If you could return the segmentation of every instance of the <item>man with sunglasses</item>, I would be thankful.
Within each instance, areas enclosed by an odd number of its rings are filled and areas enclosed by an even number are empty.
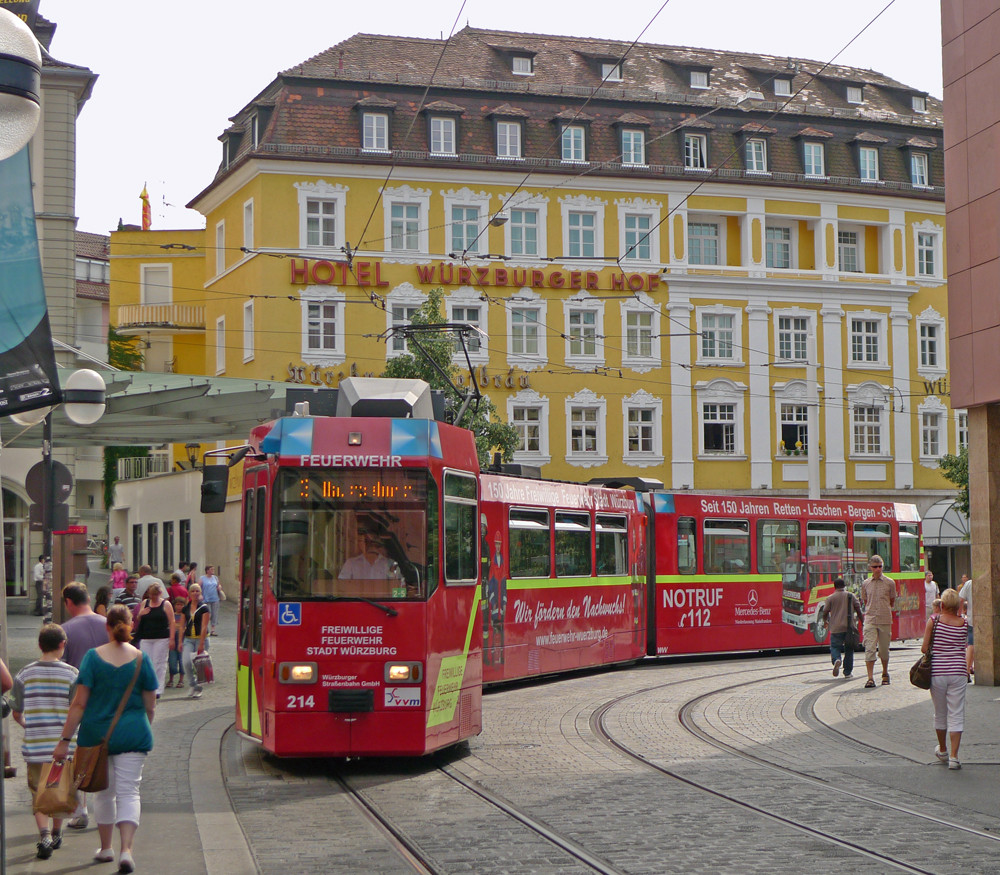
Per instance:
[[[876,656],[876,651],[882,663],[881,685],[889,685],[888,664],[892,617],[896,595],[895,583],[882,573],[883,559],[877,554],[870,557],[869,566],[871,574],[862,584],[861,592],[865,610],[863,629],[867,675],[866,689],[876,687],[873,674]]]

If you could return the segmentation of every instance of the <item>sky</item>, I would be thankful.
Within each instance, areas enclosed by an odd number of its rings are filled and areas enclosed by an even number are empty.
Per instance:
[[[359,32],[439,38],[463,26],[624,40],[727,50],[831,61],[877,71],[940,98],[941,94],[940,0],[656,0],[626,4],[573,4],[560,0],[392,0],[352,4],[335,0],[286,0],[281,4],[259,0],[100,0],[41,0],[38,12],[58,25],[50,50],[55,59],[91,68],[100,77],[77,122],[77,228],[103,234],[116,228],[119,218],[136,225],[141,221],[140,191],[148,186],[154,229],[204,228],[203,216],[183,206],[212,181],[221,157],[220,135],[231,118],[282,71]],[[859,32],[884,8],[883,14],[859,36]]]

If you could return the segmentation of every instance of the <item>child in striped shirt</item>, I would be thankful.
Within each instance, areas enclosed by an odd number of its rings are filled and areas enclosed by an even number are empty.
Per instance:
[[[52,761],[54,748],[59,743],[78,675],[78,669],[61,660],[66,644],[66,634],[59,624],[49,623],[41,628],[38,639],[41,658],[25,666],[15,677],[11,698],[13,718],[24,728],[22,753],[27,764],[27,782],[34,798],[44,763]],[[48,816],[33,809],[40,837],[37,847],[37,859],[48,859],[61,845],[62,818],[52,818],[50,832]],[[70,756],[75,745],[71,744]]]

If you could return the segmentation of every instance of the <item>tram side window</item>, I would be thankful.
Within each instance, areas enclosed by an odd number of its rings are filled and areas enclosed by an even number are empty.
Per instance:
[[[915,525],[906,525],[900,524],[899,533],[900,571],[911,571],[919,569],[919,528]]]
[[[884,571],[888,572],[894,568],[892,552],[891,529],[890,524],[870,523],[855,523],[854,528],[854,541],[853,545],[856,573],[863,576],[868,576],[868,559],[873,555],[880,555],[884,561]]]
[[[476,477],[448,471],[444,477],[445,495],[444,524],[445,530],[445,550],[444,565],[446,582],[476,583],[479,567],[479,558],[477,552],[477,498]]]
[[[239,638],[239,647],[244,650],[248,648],[250,636],[252,581],[252,572],[254,559],[253,542],[255,520],[254,505],[254,492],[251,488],[245,492],[243,530],[244,534],[243,545],[243,564],[241,580]]]
[[[253,639],[253,651],[259,653],[262,648],[263,638],[264,588],[262,579],[263,573],[263,547],[265,538],[266,492],[265,487],[259,487],[256,494],[255,525],[254,572],[258,575],[255,587],[255,609]]]
[[[600,576],[616,576],[628,574],[628,556],[627,521],[625,517],[597,514],[596,519],[596,537],[595,541],[597,573]]]
[[[757,569],[759,573],[790,572],[797,569],[801,561],[801,534],[799,521],[791,520],[757,520]]]
[[[843,575],[846,570],[847,542],[847,527],[846,523],[821,522],[807,522],[807,555],[811,567],[814,562],[818,562],[827,570],[833,569],[835,576]]]
[[[681,574],[697,574],[697,527],[695,518],[681,517],[677,521],[677,571]]]
[[[591,549],[592,539],[591,523],[589,514],[555,512],[555,537],[556,571],[558,577],[588,577],[592,575]]]
[[[704,521],[704,573],[746,574],[750,572],[750,528],[748,520],[722,520],[713,519]]]
[[[510,574],[512,578],[549,577],[551,569],[549,515],[548,511],[512,508],[509,515],[510,563]]]

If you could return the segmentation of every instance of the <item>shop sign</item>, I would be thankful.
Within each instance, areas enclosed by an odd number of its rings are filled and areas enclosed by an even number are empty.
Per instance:
[[[286,383],[333,387],[337,386],[341,380],[348,376],[377,377],[372,371],[360,372],[355,362],[345,369],[322,368],[317,365],[306,365],[289,362],[287,369],[288,376]],[[530,388],[530,375],[524,372],[516,373],[514,368],[509,368],[506,373],[496,373],[491,376],[486,366],[482,365],[474,371],[480,389],[495,388]],[[468,375],[459,373],[455,381],[459,388],[471,383]]]

